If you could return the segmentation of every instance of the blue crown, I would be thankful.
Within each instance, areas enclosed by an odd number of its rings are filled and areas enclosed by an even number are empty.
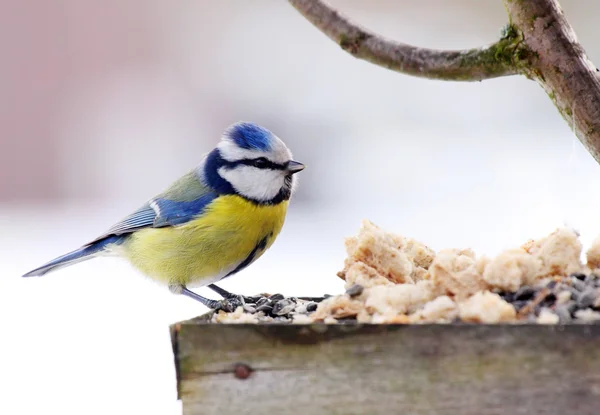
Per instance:
[[[227,130],[226,134],[241,148],[252,150],[269,151],[271,148],[273,134],[268,130],[254,123],[244,122],[240,122],[233,125]]]

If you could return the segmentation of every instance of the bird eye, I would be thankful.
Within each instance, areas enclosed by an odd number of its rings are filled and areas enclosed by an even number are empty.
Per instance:
[[[258,168],[265,168],[268,166],[269,162],[266,158],[262,157],[258,158],[253,161],[253,165]]]

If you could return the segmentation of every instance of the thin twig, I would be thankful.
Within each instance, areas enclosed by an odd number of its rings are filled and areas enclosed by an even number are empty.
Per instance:
[[[322,0],[288,0],[291,4],[310,22],[346,51],[356,57],[401,73],[426,78],[457,81],[478,81],[491,78],[517,74],[518,71],[511,61],[512,51],[519,41],[515,37],[505,36],[497,42],[486,47],[455,51],[449,51],[421,48],[390,40],[369,31],[352,22]]]

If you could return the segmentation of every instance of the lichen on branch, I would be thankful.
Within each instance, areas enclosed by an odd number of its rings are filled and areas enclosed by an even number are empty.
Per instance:
[[[461,81],[474,81],[510,75],[518,74],[509,52],[514,50],[519,41],[517,32],[513,30],[507,31],[505,36],[495,43],[485,47],[453,51],[439,50],[417,47],[387,39],[357,25],[321,0],[289,0],[292,5],[309,21],[347,52],[356,57],[395,71],[415,76],[433,79]]]

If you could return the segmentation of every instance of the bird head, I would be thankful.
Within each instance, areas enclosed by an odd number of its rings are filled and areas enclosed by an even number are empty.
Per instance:
[[[224,133],[217,147],[208,155],[204,168],[204,174],[209,184],[218,191],[225,193],[234,193],[258,203],[265,204],[273,204],[289,199],[294,188],[295,181],[294,174],[304,169],[303,164],[293,160],[291,152],[281,140],[270,131],[256,124],[247,122],[240,122],[230,126]]]

